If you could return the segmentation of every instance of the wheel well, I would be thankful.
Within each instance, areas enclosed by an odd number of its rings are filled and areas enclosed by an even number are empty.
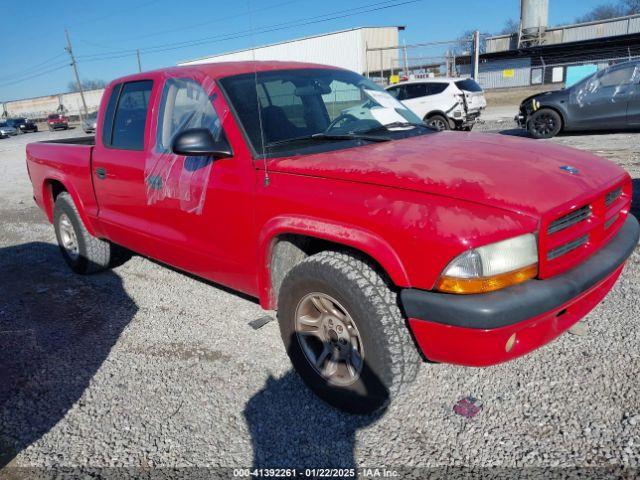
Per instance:
[[[52,180],[48,182],[51,193],[52,204],[53,203],[55,203],[55,199],[56,201],[58,195],[63,192],[66,192],[67,190],[64,185],[60,182],[56,180]]]
[[[338,251],[352,254],[369,264],[385,281],[392,288],[393,283],[387,273],[374,258],[358,249],[338,243],[314,237],[297,234],[283,234],[275,238],[271,252],[270,272],[272,304],[277,308],[277,300],[282,282],[288,272],[296,265],[308,257],[323,251]]]
[[[58,196],[62,193],[67,191],[66,187],[58,180],[47,180],[44,187],[43,193],[43,202],[48,216],[51,221],[53,218],[53,210],[55,202]]]
[[[427,119],[437,115],[440,116],[442,116],[448,119],[448,117],[446,113],[441,111],[431,111],[425,115],[424,119]]]

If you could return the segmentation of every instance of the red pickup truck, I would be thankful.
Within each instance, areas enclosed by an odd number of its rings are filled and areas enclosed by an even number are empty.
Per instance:
[[[314,392],[331,404],[351,412],[370,412],[382,407],[415,377],[422,359],[472,366],[489,366],[521,356],[559,336],[594,308],[611,289],[638,242],[639,226],[629,213],[632,191],[630,176],[617,166],[593,155],[551,144],[495,135],[434,131],[377,85],[356,73],[321,65],[271,62],[243,62],[172,68],[120,78],[106,87],[95,137],[28,144],[27,163],[36,201],[54,225],[63,258],[79,274],[108,268],[118,245],[258,298],[263,308],[277,310],[282,338],[295,369]]]

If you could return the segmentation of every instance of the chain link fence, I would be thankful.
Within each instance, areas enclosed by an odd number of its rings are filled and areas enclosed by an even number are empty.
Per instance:
[[[381,49],[367,49],[367,56],[372,58],[383,50],[396,50],[395,55],[389,55],[382,71],[368,71],[369,77],[378,83],[385,86],[402,81],[436,77],[455,77],[466,78],[475,77],[475,52],[479,49],[477,81],[485,90],[547,86],[551,88],[571,86],[587,76],[615,64],[640,60],[640,39],[620,39],[615,42],[605,39],[587,42],[583,45],[567,44],[545,45],[527,49],[484,53],[485,38],[481,38],[476,44],[473,34],[457,39],[398,46]]]

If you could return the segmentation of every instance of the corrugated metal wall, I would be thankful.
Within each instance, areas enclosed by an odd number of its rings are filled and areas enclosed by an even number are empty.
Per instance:
[[[397,69],[399,65],[399,51],[396,49],[382,51],[382,57],[380,51],[367,52],[366,48],[387,48],[399,45],[399,37],[397,27],[391,28],[364,28],[362,32],[360,49],[362,53],[361,61],[362,69],[358,73],[366,73],[367,69],[371,72],[383,71]]]
[[[546,31],[544,39],[544,45],[567,43],[602,38],[632,34],[640,33],[640,15],[589,23],[572,25],[560,27],[551,28]],[[511,50],[517,47],[517,36],[494,36],[486,39],[485,45],[487,53],[493,53]]]
[[[511,36],[500,36],[487,38],[485,44],[486,53],[492,53],[506,51],[511,50],[517,48],[517,37],[513,35]]]
[[[9,116],[26,116],[30,118],[42,118],[51,113],[56,112],[60,104],[64,105],[66,112],[70,115],[78,115],[82,107],[82,101],[79,93],[67,93],[7,102],[2,105]],[[84,92],[85,98],[89,112],[97,110],[99,106],[104,90],[105,89],[98,89]]]
[[[372,48],[393,46],[398,45],[398,27],[385,27],[371,28],[362,28],[338,32],[249,49],[192,60],[179,63],[181,65],[188,65],[234,61],[262,60],[295,61],[317,63],[331,65],[347,69],[361,73],[365,73],[367,69],[366,47]],[[398,52],[394,50],[383,52],[382,58],[387,70],[391,67],[392,61],[397,65]],[[368,58],[370,70],[380,70],[380,52],[370,52]]]
[[[527,58],[521,59],[494,60],[486,62],[480,63],[478,83],[486,90],[500,88],[518,87],[529,86],[531,83],[531,59]],[[469,65],[459,65],[457,68],[462,76],[468,76],[472,73]]]

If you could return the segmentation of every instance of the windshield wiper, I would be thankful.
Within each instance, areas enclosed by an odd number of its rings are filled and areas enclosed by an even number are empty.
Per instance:
[[[384,142],[392,140],[388,137],[375,135],[357,134],[340,134],[316,133],[316,134],[299,137],[290,138],[268,143],[267,142],[266,147],[272,147],[292,143],[311,140],[325,141],[342,140],[362,140],[374,142]]]
[[[427,129],[431,129],[427,125],[423,123],[408,122],[396,121],[398,122],[393,122],[369,129],[360,133],[366,134],[372,132],[386,130],[390,128],[417,127],[421,127]]]

